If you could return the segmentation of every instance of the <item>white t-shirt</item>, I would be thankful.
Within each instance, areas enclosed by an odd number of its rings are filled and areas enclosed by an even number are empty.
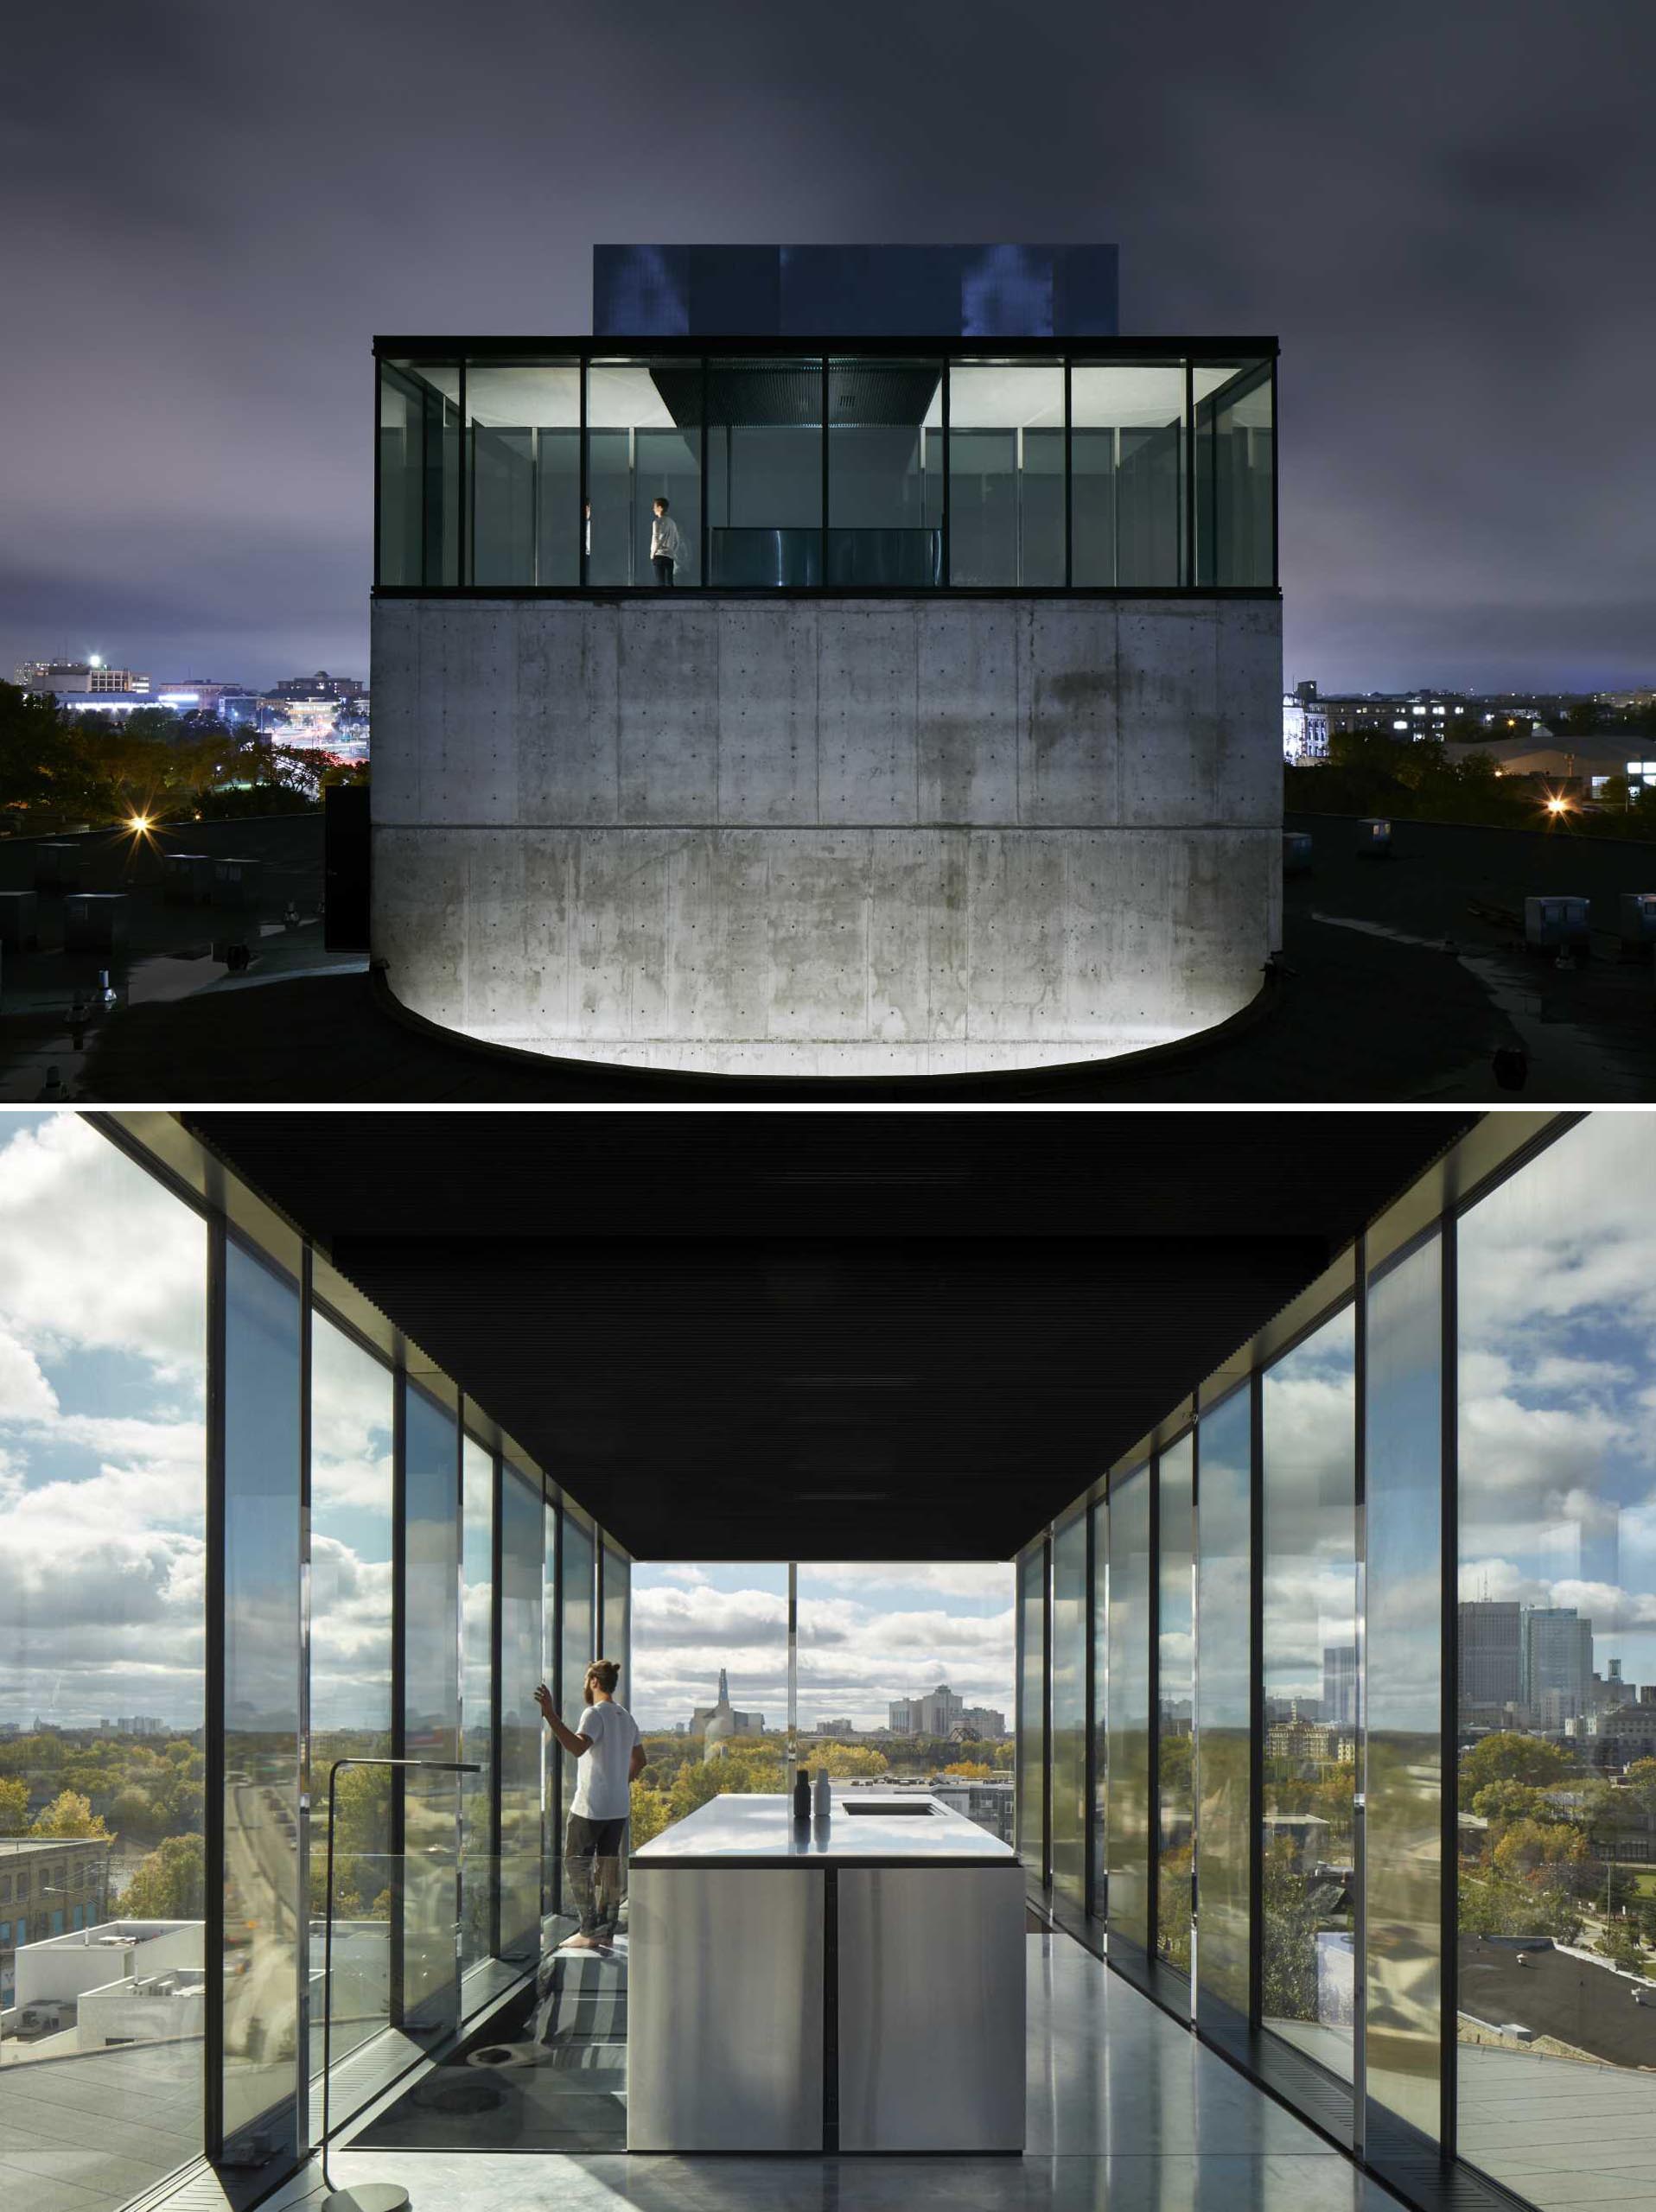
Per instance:
[[[576,1732],[587,1738],[593,1747],[578,1758],[576,1788],[571,1808],[573,1815],[594,1821],[625,1819],[630,1808],[630,1764],[633,1748],[640,1741],[640,1731],[630,1713],[614,1701],[596,1701],[585,1709]]]

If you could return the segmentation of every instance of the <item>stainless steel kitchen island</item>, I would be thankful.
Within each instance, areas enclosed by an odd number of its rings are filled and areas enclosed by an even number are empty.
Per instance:
[[[1025,2046],[1024,1874],[1011,1848],[932,1797],[861,1791],[836,1797],[830,1821],[796,1822],[786,1796],[722,1795],[633,1854],[629,1884],[628,2149],[640,2151],[1019,2152],[1023,2147]]]

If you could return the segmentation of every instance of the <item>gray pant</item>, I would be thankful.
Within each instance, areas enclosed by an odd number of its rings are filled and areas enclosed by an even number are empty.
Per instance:
[[[570,1813],[565,1836],[565,1866],[583,1935],[606,1940],[617,1932],[621,1893],[621,1855],[627,1823],[625,1818],[597,1821]]]

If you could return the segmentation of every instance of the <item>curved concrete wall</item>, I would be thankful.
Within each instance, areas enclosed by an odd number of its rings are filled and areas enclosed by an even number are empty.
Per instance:
[[[1252,998],[1278,931],[1281,824],[1280,606],[1273,601],[701,601],[666,594],[604,601],[379,601],[373,612],[373,945],[402,1001],[428,1018],[487,1039],[565,1054],[722,1071],[940,1072],[1089,1058],[1163,1042],[1224,1020]]]

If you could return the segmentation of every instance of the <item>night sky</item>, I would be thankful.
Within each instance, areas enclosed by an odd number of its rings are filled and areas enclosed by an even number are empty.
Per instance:
[[[831,8],[744,4],[582,6],[360,0],[255,8],[249,0],[98,1],[22,11],[12,25],[0,158],[4,495],[0,503],[0,676],[22,657],[95,651],[163,678],[207,675],[259,683],[315,667],[366,674],[373,331],[577,333],[589,327],[593,240],[1119,240],[1124,331],[1281,335],[1285,674],[1339,687],[1623,684],[1656,681],[1656,411],[1649,397],[1656,359],[1656,139],[1648,123],[1656,10],[1630,0],[1417,0],[1361,10],[1349,0],[1029,7],[846,0]]]

